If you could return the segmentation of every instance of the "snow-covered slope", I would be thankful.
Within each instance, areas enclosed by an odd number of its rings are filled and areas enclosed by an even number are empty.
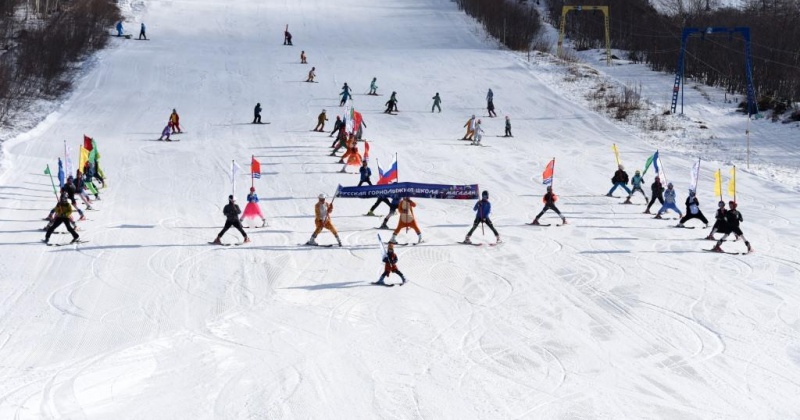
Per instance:
[[[4,144],[6,156],[0,181],[0,418],[32,419],[389,418],[791,418],[800,414],[800,304],[797,193],[771,180],[740,173],[737,199],[746,222],[741,227],[758,252],[744,257],[706,253],[705,229],[680,230],[642,214],[643,205],[627,206],[605,196],[615,164],[610,144],[617,143],[630,173],[654,150],[639,136],[565,96],[539,67],[496,48],[452,2],[441,0],[362,0],[282,2],[209,0],[137,2],[129,28],[144,20],[152,41],[114,40],[63,106],[32,131]],[[416,211],[426,244],[399,248],[400,268],[412,282],[392,289],[370,286],[383,269],[375,236],[379,218],[362,217],[373,201],[336,199],[333,219],[345,248],[302,248],[312,230],[314,197],[357,182],[357,176],[337,173],[340,167],[329,153],[330,136],[310,131],[323,107],[335,116],[340,88],[345,81],[355,89],[354,106],[364,114],[372,156],[386,163],[398,152],[401,181],[478,184],[491,193],[494,222],[506,242],[497,248],[456,245],[472,224],[472,202],[419,200]],[[64,139],[76,148],[84,133],[96,138],[109,184],[80,232],[87,244],[54,248],[42,246],[41,219],[53,204],[50,182],[41,172],[62,153]],[[239,247],[208,246],[225,220],[220,212],[231,189],[228,175],[231,159],[245,166],[253,154],[262,162],[263,177],[256,184],[270,227],[252,232],[253,243]],[[556,157],[555,188],[570,226],[534,228],[526,225],[541,208],[541,170],[550,158]],[[694,156],[668,152],[661,158],[683,201]],[[486,148],[465,146],[462,126],[473,112],[484,120]],[[154,142],[172,108],[178,109],[185,132],[177,143]],[[492,87],[499,116],[511,116],[515,138],[502,138],[502,120],[485,118],[484,96]],[[703,166],[699,194],[706,214],[713,217],[712,166]],[[382,114],[389,92],[398,91],[399,116]],[[262,103],[266,125],[249,125],[256,101]],[[364,96],[371,78],[378,77],[380,97]],[[442,95],[443,113],[430,114],[431,96]],[[249,175],[240,173],[236,195],[242,203]],[[294,36],[294,47],[280,45],[286,23]],[[310,66],[316,66],[319,84],[302,83]],[[307,52],[309,65],[299,65],[300,50]],[[727,242],[725,248],[743,250],[742,242]],[[491,235],[475,234],[473,241],[491,241]],[[333,237],[323,232],[318,241],[332,243]]]

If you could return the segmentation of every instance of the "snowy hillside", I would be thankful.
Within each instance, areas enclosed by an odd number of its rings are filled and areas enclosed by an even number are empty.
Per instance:
[[[654,147],[653,140],[592,110],[556,68],[498,49],[452,2],[444,0],[166,1],[127,2],[129,33],[145,21],[151,41],[116,39],[77,84],[75,93],[33,130],[5,143],[0,188],[0,419],[295,419],[788,418],[800,416],[800,262],[797,191],[758,172],[739,171],[736,197],[745,220],[741,227],[757,252],[743,256],[703,252],[713,246],[700,222],[690,221],[693,230],[671,228],[676,220],[652,220],[637,195],[631,207],[606,196],[616,164],[610,147],[615,143],[631,176],[658,147],[668,179],[677,187],[679,205],[686,197],[690,170],[702,148],[672,143]],[[357,174],[341,174],[327,134],[311,131],[321,110],[328,109],[330,131],[344,81],[354,88],[354,107],[363,114],[372,157],[386,166],[397,152],[400,181],[446,184],[478,184],[490,193],[493,221],[505,242],[496,247],[459,245],[474,221],[473,201],[417,199],[416,213],[425,243],[398,248],[399,268],[411,282],[394,288],[370,286],[384,270],[376,237],[381,219],[363,216],[374,200],[337,198],[332,218],[345,246],[318,248],[301,246],[313,232],[316,195],[359,182]],[[54,167],[66,141],[75,151],[85,134],[96,138],[108,184],[78,233],[89,243],[58,247],[43,246],[42,220],[55,201],[45,166]],[[248,231],[253,243],[228,247],[209,245],[225,221],[221,211],[231,191],[231,159],[246,168],[252,154],[262,163],[262,178],[255,183],[269,227]],[[548,227],[526,226],[542,208],[541,170],[555,156],[554,188],[569,224],[558,228],[552,212],[542,216]],[[726,182],[730,161],[704,162],[698,188],[703,212],[714,218],[713,172],[722,167]],[[797,154],[786,153],[786,134],[757,139],[776,152],[761,162],[797,168]],[[473,147],[460,139],[471,113],[483,120],[485,147]],[[171,143],[156,141],[173,107],[179,111],[184,132]],[[242,206],[251,177],[239,172],[235,196]],[[499,118],[486,118],[485,95],[491,87]],[[382,113],[390,92],[398,94],[398,116]],[[265,125],[250,124],[255,103],[261,102]],[[511,116],[514,138],[502,138],[505,115]],[[478,229],[472,241],[494,242],[493,234]],[[442,96],[442,113],[430,113],[433,94]],[[727,241],[723,249],[744,252],[744,243]],[[365,95],[374,76],[382,96]],[[295,46],[281,46],[286,23]],[[314,65],[319,83],[303,82]],[[415,242],[416,234],[401,232],[400,242]],[[325,231],[317,240],[328,245],[336,240]],[[229,244],[239,237],[232,229],[223,239]],[[797,186],[796,171],[781,175]],[[52,242],[68,242],[69,235],[53,235]],[[308,65],[300,64],[300,50],[308,54]]]

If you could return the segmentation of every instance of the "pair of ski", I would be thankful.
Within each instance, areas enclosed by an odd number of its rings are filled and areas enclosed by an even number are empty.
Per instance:
[[[218,243],[211,241],[213,242],[208,242],[208,244],[213,245],[218,245],[227,247],[230,246],[239,246],[244,244],[244,242],[238,243]]]
[[[42,240],[47,246],[55,246],[57,247],[69,245],[74,245],[81,244],[89,242],[88,240],[81,240],[73,241],[66,243],[52,243],[46,242]]]
[[[401,286],[408,282],[407,280],[400,283],[392,283],[376,282],[372,282],[369,284],[374,285],[375,285],[387,287],[392,287],[396,285],[399,286]]]
[[[752,248],[750,251],[744,252],[737,252],[721,251],[717,251],[713,249],[703,249],[703,251],[715,253],[725,254],[732,255],[747,255],[753,252]]]
[[[495,247],[500,245],[504,242],[486,243],[477,243],[469,242],[459,241],[456,243],[460,244],[469,245],[480,247],[481,246],[487,245],[491,247]]]
[[[526,223],[526,225],[533,226],[537,226],[546,227],[551,226],[553,225],[549,223],[547,224],[542,224]],[[565,224],[565,223],[561,223],[561,224],[554,225],[558,227],[566,225]]]

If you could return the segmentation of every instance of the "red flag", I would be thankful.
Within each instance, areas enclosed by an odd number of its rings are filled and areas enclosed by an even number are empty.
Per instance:
[[[364,144],[364,161],[368,161],[369,159],[369,151],[370,147],[368,142],[365,139]]]
[[[258,178],[260,179],[261,174],[260,163],[253,157],[252,156],[251,167],[251,173],[253,178]]]
[[[552,184],[554,173],[555,158],[554,157],[547,165],[542,175],[543,182],[542,183],[546,185],[548,185]]]
[[[89,137],[85,135],[84,136],[84,143],[83,141],[84,146],[83,146],[86,150],[91,151],[93,150],[92,139]]]

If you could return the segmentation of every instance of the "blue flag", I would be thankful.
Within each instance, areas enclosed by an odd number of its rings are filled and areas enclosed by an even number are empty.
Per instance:
[[[64,172],[62,160],[58,157],[58,173],[59,185],[62,189],[65,183],[65,172]]]

